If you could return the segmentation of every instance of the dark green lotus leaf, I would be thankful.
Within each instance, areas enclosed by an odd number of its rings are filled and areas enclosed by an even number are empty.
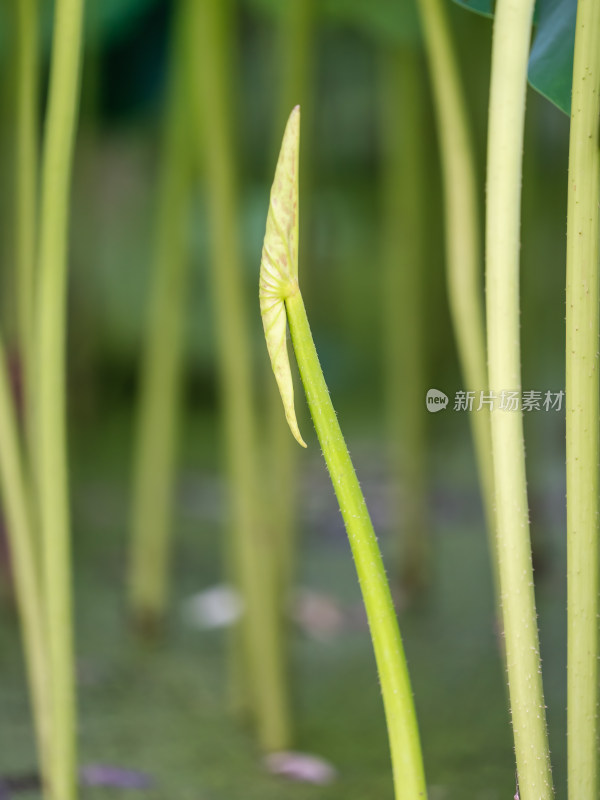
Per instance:
[[[411,44],[420,40],[420,34],[416,6],[414,0],[315,0],[322,22],[344,24],[368,33],[378,39],[407,44]],[[284,4],[281,0],[247,0],[248,4],[253,10],[275,17],[283,10]]]
[[[577,0],[537,0],[535,10],[534,19],[536,30],[530,55],[528,73],[529,81],[532,87],[566,113],[570,114]],[[494,0],[455,0],[458,4],[473,11],[492,16],[494,7]]]
[[[495,4],[495,0],[454,0],[457,4],[476,13],[490,17],[493,17]]]
[[[494,15],[496,0],[454,0],[454,2],[462,7],[481,15],[492,18]],[[538,19],[538,5],[540,0],[538,1],[534,10],[534,23],[536,23]]]
[[[538,0],[537,6],[539,19],[537,29],[530,56],[528,74],[531,85],[541,94],[548,99],[569,116],[571,107],[572,80],[577,0]]]

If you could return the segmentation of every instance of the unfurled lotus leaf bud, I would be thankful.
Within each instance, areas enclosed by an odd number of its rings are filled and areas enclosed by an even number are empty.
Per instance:
[[[287,346],[287,322],[285,299],[298,291],[298,177],[300,122],[300,108],[296,105],[291,114],[286,127],[272,187],[261,261],[259,299],[267,346],[271,362],[283,403],[287,421],[294,436],[301,445],[306,447],[298,428],[295,412],[293,384]]]

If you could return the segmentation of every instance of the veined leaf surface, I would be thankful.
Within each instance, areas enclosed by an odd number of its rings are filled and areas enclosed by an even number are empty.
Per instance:
[[[291,114],[286,127],[272,187],[261,261],[259,292],[260,306],[266,341],[271,363],[282,399],[287,421],[294,436],[301,445],[306,447],[298,428],[295,412],[293,384],[287,346],[287,322],[285,299],[298,291],[298,175],[300,120],[300,109],[296,105]]]

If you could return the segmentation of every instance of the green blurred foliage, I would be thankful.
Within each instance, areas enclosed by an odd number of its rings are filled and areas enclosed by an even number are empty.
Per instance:
[[[409,44],[420,41],[420,34],[416,7],[413,0],[360,0],[323,0],[317,5],[322,23],[336,25],[347,25],[374,37],[378,40],[405,44]],[[279,0],[245,0],[251,8],[276,18],[281,14],[284,4]]]
[[[125,35],[133,29],[142,14],[149,8],[156,5],[159,0],[87,0],[85,7],[85,14],[86,36],[89,41],[104,41]],[[54,0],[40,0],[42,46],[45,53],[49,51],[52,29]],[[11,30],[11,20],[13,13],[10,1],[0,4],[0,31],[6,32]],[[0,41],[4,46],[10,36],[1,36]]]
[[[122,579],[126,484],[131,448],[130,429],[156,223],[158,172],[163,124],[167,36],[173,3],[166,0],[90,0],[83,93],[98,91],[85,75],[95,57],[101,91],[90,99],[94,117],[83,115],[75,167],[71,233],[69,359],[71,444],[76,454],[72,479],[95,497],[91,514],[105,526],[99,530],[81,510],[87,495],[75,493],[78,546],[95,548],[88,572],[104,589],[91,582],[82,623],[93,653],[118,641],[115,661],[129,654],[121,642],[121,596],[112,586]],[[309,223],[311,245],[300,253],[300,268],[311,288],[307,302],[317,346],[339,416],[354,442],[384,436],[381,367],[381,180],[385,170],[378,110],[381,47],[415,42],[416,27],[412,5],[388,0],[322,0],[313,58],[312,204],[300,212]],[[433,779],[457,798],[513,788],[512,753],[490,612],[484,617],[479,597],[489,583],[466,414],[448,412],[428,416],[439,575],[434,619],[416,612],[408,626],[416,653],[416,692],[424,719]],[[564,384],[564,280],[568,120],[534,93],[528,100],[524,159],[522,249],[523,388],[558,391]],[[272,173],[272,146],[278,86],[277,12],[286,0],[239,0],[236,106],[245,274],[254,359],[267,368],[258,304],[258,271]],[[387,753],[382,729],[356,788],[352,770],[363,770],[365,731],[380,723],[377,686],[361,633],[351,633],[349,652],[318,648],[331,676],[326,686],[318,679],[323,667],[317,659],[300,691],[312,697],[302,742],[332,755],[345,776],[327,797],[374,796],[389,785]],[[213,309],[207,284],[207,212],[201,165],[188,228],[193,272],[186,313],[186,423],[182,472],[215,471],[219,453]],[[427,249],[426,324],[428,382],[452,396],[461,385],[446,301],[438,155],[432,111],[427,118]],[[533,527],[546,543],[551,530],[550,557],[562,552],[562,478],[563,416],[542,413],[525,418]],[[486,19],[450,8],[473,130],[483,208],[491,24]],[[543,642],[547,642],[548,697],[559,770],[564,703],[561,635],[565,605],[559,568],[551,565],[541,578]],[[12,66],[8,47],[0,48],[0,297],[3,315],[10,306],[10,279]],[[261,780],[249,745],[238,751],[213,692],[209,719],[223,726],[215,767],[232,783],[219,796],[281,796],[280,783],[248,785]],[[104,705],[106,690],[88,687],[100,716],[115,709],[128,726],[127,759],[160,773],[165,743],[160,713],[150,725],[158,734],[146,745],[147,718],[129,722],[133,707],[114,694],[114,705]],[[186,594],[198,588],[200,580],[217,580],[217,535],[207,534],[205,521],[186,516],[189,536],[179,555]],[[180,781],[183,797],[198,778],[198,753],[211,752],[195,742],[206,707],[200,694],[189,722],[186,755],[174,738],[170,780]],[[106,723],[102,750],[84,725],[89,758],[120,759],[119,735]],[[347,563],[323,536],[325,550],[312,555],[327,590],[335,564]],[[193,647],[214,661],[202,674],[220,676],[221,660],[212,643],[200,638]],[[196,663],[185,660],[190,693],[177,698],[183,708],[199,686]],[[0,41],[11,43],[10,3],[0,4]],[[363,653],[356,678],[341,687],[339,680],[356,652]],[[439,641],[445,637],[449,660],[441,682]],[[488,683],[496,687],[493,715],[479,713],[489,698]],[[198,538],[210,540],[215,551],[197,559]],[[13,767],[18,743],[2,752],[5,770]],[[176,669],[166,675],[171,688],[181,684]],[[353,576],[333,583],[355,591]],[[247,770],[230,767],[242,751]],[[140,714],[148,709],[147,692],[139,698]],[[1,654],[14,659],[15,646],[6,645]],[[101,614],[109,607],[114,618],[107,626]],[[477,669],[483,689],[472,692]],[[308,797],[311,791],[298,786],[295,796]],[[488,639],[481,659],[476,657],[485,635]],[[80,595],[88,582],[78,573]],[[207,787],[219,780],[207,771]],[[477,628],[472,626],[473,613],[482,617]],[[356,736],[342,736],[347,723]],[[212,769],[208,757],[199,771]],[[177,642],[188,641],[178,628]],[[377,450],[377,469],[385,470]]]
[[[157,0],[86,0],[86,32],[88,37],[95,40],[108,40],[125,36],[133,30],[141,15],[157,4]],[[53,5],[52,0],[45,0],[47,5]]]
[[[89,37],[84,66],[84,93],[73,201],[71,292],[71,340],[75,412],[83,396],[112,397],[128,403],[133,396],[152,254],[167,55],[167,41],[173,4],[164,0],[95,2],[97,40]],[[350,0],[324,0],[321,9],[312,55],[314,66],[311,163],[313,189],[310,202],[301,212],[310,232],[310,244],[300,256],[300,268],[305,276],[315,336],[337,403],[359,426],[380,425],[381,382],[380,339],[381,177],[386,167],[382,157],[379,107],[381,47],[402,46],[414,24],[413,5],[381,0],[372,4]],[[530,103],[525,158],[523,361],[532,372],[562,380],[562,296],[564,249],[563,204],[567,138],[560,116],[544,102]],[[272,145],[278,83],[278,0],[238,0],[236,26],[239,45],[235,67],[237,90],[234,112],[241,167],[241,209],[248,302],[253,303],[272,169]],[[429,109],[427,124],[429,170],[427,192],[428,234],[428,374],[433,385],[457,389],[460,381],[446,303],[438,157],[433,116]],[[208,236],[201,168],[188,233],[194,269],[186,319],[189,392],[200,386],[207,403],[215,403],[214,327],[206,277]],[[483,207],[491,25],[482,18],[450,8],[474,131]],[[4,51],[3,113],[4,156],[10,164],[8,129],[10,72]],[[257,304],[252,310],[253,353],[257,363],[266,364]],[[9,286],[10,235],[2,238],[3,286]],[[8,174],[3,177],[4,226],[11,227]],[[537,279],[542,263],[547,277],[541,291]],[[464,420],[454,417],[445,425],[462,428]],[[85,77],[91,68],[98,71],[95,85]]]

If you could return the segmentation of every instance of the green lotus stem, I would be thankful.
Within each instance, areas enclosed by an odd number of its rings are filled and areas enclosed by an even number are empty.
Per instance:
[[[427,797],[418,730],[404,650],[379,548],[366,505],[330,399],[313,341],[298,283],[298,168],[300,112],[297,106],[291,115],[285,132],[272,190],[260,271],[260,303],[267,346],[289,426],[298,442],[305,446],[296,421],[293,386],[286,342],[287,321],[289,325],[297,362],[310,410],[338,500],[352,549],[368,617],[382,690],[391,752],[396,800],[413,800]]]
[[[383,196],[384,206],[382,298],[383,340],[385,359],[386,400],[391,459],[396,487],[403,487],[397,514],[404,519],[401,541],[401,582],[410,591],[418,591],[428,583],[430,562],[427,525],[425,463],[426,443],[424,397],[426,392],[424,372],[425,352],[423,320],[423,296],[426,271],[424,260],[424,192],[425,180],[424,127],[424,97],[420,48],[397,47],[385,49],[382,55],[382,131],[384,155]]]
[[[82,0],[56,0],[47,114],[45,128],[42,167],[38,271],[39,289],[37,313],[36,363],[36,391],[38,395],[36,414],[36,473],[43,552],[43,571],[50,681],[52,732],[49,795],[55,800],[73,800],[76,796],[76,725],[71,586],[69,501],[67,465],[65,349],[66,329],[67,249],[71,172],[79,92],[83,6]]]
[[[193,93],[192,104],[195,120],[196,139],[202,144],[201,157],[209,207],[211,278],[215,309],[227,465],[229,478],[233,570],[241,590],[245,608],[241,631],[243,663],[249,689],[249,709],[257,728],[261,748],[269,752],[289,747],[291,735],[288,693],[280,635],[279,611],[274,602],[271,577],[274,568],[272,547],[264,526],[253,396],[249,326],[243,278],[239,223],[239,208],[231,111],[229,71],[232,60],[231,28],[227,14],[229,4],[219,0],[189,1],[189,48],[191,74],[197,77],[199,91]]]
[[[152,632],[163,622],[167,603],[170,559],[171,518],[180,387],[183,325],[189,260],[186,249],[186,233],[191,191],[191,162],[190,143],[187,138],[188,114],[181,36],[176,34],[172,57],[175,63],[170,94],[163,161],[161,169],[153,282],[142,368],[132,511],[132,546],[130,560],[130,601],[133,618],[142,631]]]
[[[34,312],[37,203],[39,72],[38,43],[38,0],[20,0],[17,4],[17,83],[16,190],[17,224],[16,247],[19,347],[23,376],[26,426],[29,445],[33,447],[33,419],[32,404],[34,373]]]
[[[465,387],[476,398],[488,388],[482,291],[483,276],[474,150],[464,95],[446,9],[442,0],[419,0],[418,4],[433,95],[443,175],[445,228],[446,270],[450,310]],[[498,585],[494,509],[493,471],[489,407],[485,404],[481,410],[474,410],[469,415],[474,443],[495,579]]]
[[[49,700],[47,689],[47,658],[45,625],[40,586],[40,568],[37,547],[31,522],[30,505],[18,431],[18,424],[14,406],[3,345],[0,340],[0,490],[4,503],[15,584],[32,705],[38,752],[42,775],[47,778],[50,735]]]
[[[269,522],[279,554],[276,561],[274,578],[277,584],[278,604],[283,614],[289,608],[293,586],[296,550],[296,525],[297,497],[295,489],[296,452],[287,427],[279,412],[280,398],[272,379],[268,375],[268,387],[269,417],[271,421],[269,464],[272,483],[270,495],[272,500],[269,504]],[[275,158],[280,145],[280,132],[287,119],[289,108],[297,104],[305,109],[310,106],[310,91],[313,59],[312,41],[314,33],[315,0],[289,0],[283,5],[279,32],[278,55],[276,66],[280,75],[280,84],[275,143],[273,149]]]
[[[486,254],[489,388],[497,399],[491,414],[491,423],[500,583],[510,699],[519,785],[522,800],[548,800],[553,794],[545,715],[533,581],[526,484],[522,412],[503,410],[499,407],[502,392],[521,391],[519,315],[519,261],[522,152],[528,57],[534,1],[514,3],[509,0],[497,0],[494,24],[488,134]]]
[[[598,462],[599,412],[598,389],[598,299],[600,172],[599,116],[600,112],[600,4],[595,0],[579,0],[577,8],[569,157],[567,239],[566,336],[567,535],[568,579],[568,787],[571,800],[592,800],[598,796],[598,587]]]

